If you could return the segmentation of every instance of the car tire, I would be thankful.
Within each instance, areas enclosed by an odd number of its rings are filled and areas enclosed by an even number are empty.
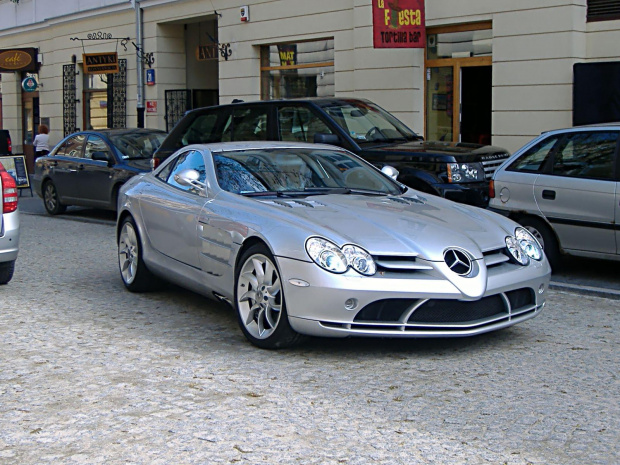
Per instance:
[[[122,222],[118,240],[118,252],[119,270],[124,284],[127,289],[132,292],[146,292],[154,289],[159,285],[161,281],[149,271],[144,262],[142,256],[142,245],[137,227],[132,217],[126,217]]]
[[[7,262],[0,263],[0,285],[6,284],[12,279],[14,272],[15,264],[15,260]]]
[[[543,221],[537,218],[530,217],[526,217],[519,220],[518,222],[530,232],[540,243],[551,266],[555,269],[561,266],[562,257],[559,248],[558,242],[550,227]]]
[[[243,253],[238,262],[235,279],[235,294],[234,301],[240,327],[246,338],[255,346],[266,349],[280,349],[290,347],[300,342],[304,338],[292,328],[289,322],[285,302],[280,274],[272,254],[264,244],[257,244],[250,247]]]
[[[57,190],[53,182],[47,180],[43,186],[43,201],[46,211],[51,215],[57,215],[62,213],[66,210],[66,206],[60,202]]]

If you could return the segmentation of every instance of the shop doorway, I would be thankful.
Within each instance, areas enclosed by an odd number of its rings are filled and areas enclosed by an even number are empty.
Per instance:
[[[448,142],[466,142],[490,144],[492,131],[492,34],[490,22],[458,26],[431,28],[427,29],[425,104],[425,136],[427,140],[438,140]]]
[[[22,123],[23,145],[23,151],[26,162],[27,171],[32,174],[34,171],[34,149],[33,142],[38,130],[39,122],[40,124],[39,109],[39,97],[38,92],[22,92]]]
[[[461,67],[461,84],[460,101],[461,105],[460,118],[460,142],[468,142],[489,145],[491,141],[492,88],[492,70],[491,66]]]

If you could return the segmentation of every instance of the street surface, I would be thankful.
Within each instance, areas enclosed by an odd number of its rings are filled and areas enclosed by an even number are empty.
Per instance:
[[[620,304],[618,300],[551,289],[546,308],[538,318],[499,332],[463,339],[409,340],[348,339],[342,340],[312,339],[296,349],[274,352],[257,349],[244,340],[231,308],[172,286],[145,295],[126,292],[117,268],[113,213],[83,220],[83,213],[70,211],[61,218],[22,213],[21,249],[13,281],[0,288],[0,464],[214,464],[218,463],[355,464],[620,464],[620,384],[618,380],[620,344]]]

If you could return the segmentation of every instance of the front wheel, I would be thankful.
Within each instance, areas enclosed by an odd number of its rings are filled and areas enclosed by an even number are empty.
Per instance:
[[[15,264],[15,260],[7,262],[0,263],[0,285],[6,284],[12,279],[14,272]]]
[[[143,261],[141,243],[137,227],[134,221],[131,217],[127,217],[123,221],[118,241],[118,257],[120,274],[124,284],[127,289],[133,292],[141,292],[154,289],[159,283],[159,279],[150,272]]]
[[[277,349],[289,347],[298,343],[303,338],[290,325],[286,308],[281,277],[272,254],[263,244],[257,244],[246,250],[241,257],[236,274],[235,285],[235,306],[237,311],[239,324],[243,333],[252,344],[265,349]]]
[[[55,186],[52,181],[47,181],[43,188],[43,195],[44,205],[47,212],[51,215],[55,215],[63,213],[66,209],[66,205],[64,205],[60,202],[57,190]]]

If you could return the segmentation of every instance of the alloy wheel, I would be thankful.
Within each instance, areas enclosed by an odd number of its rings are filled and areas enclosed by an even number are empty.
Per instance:
[[[241,320],[248,332],[257,339],[268,339],[278,327],[282,313],[282,292],[280,276],[273,262],[263,254],[254,254],[248,258],[242,266],[237,285],[237,306],[239,310]]]
[[[125,283],[130,284],[134,281],[138,266],[138,240],[133,226],[128,221],[123,225],[119,239],[118,253],[121,275]]]

